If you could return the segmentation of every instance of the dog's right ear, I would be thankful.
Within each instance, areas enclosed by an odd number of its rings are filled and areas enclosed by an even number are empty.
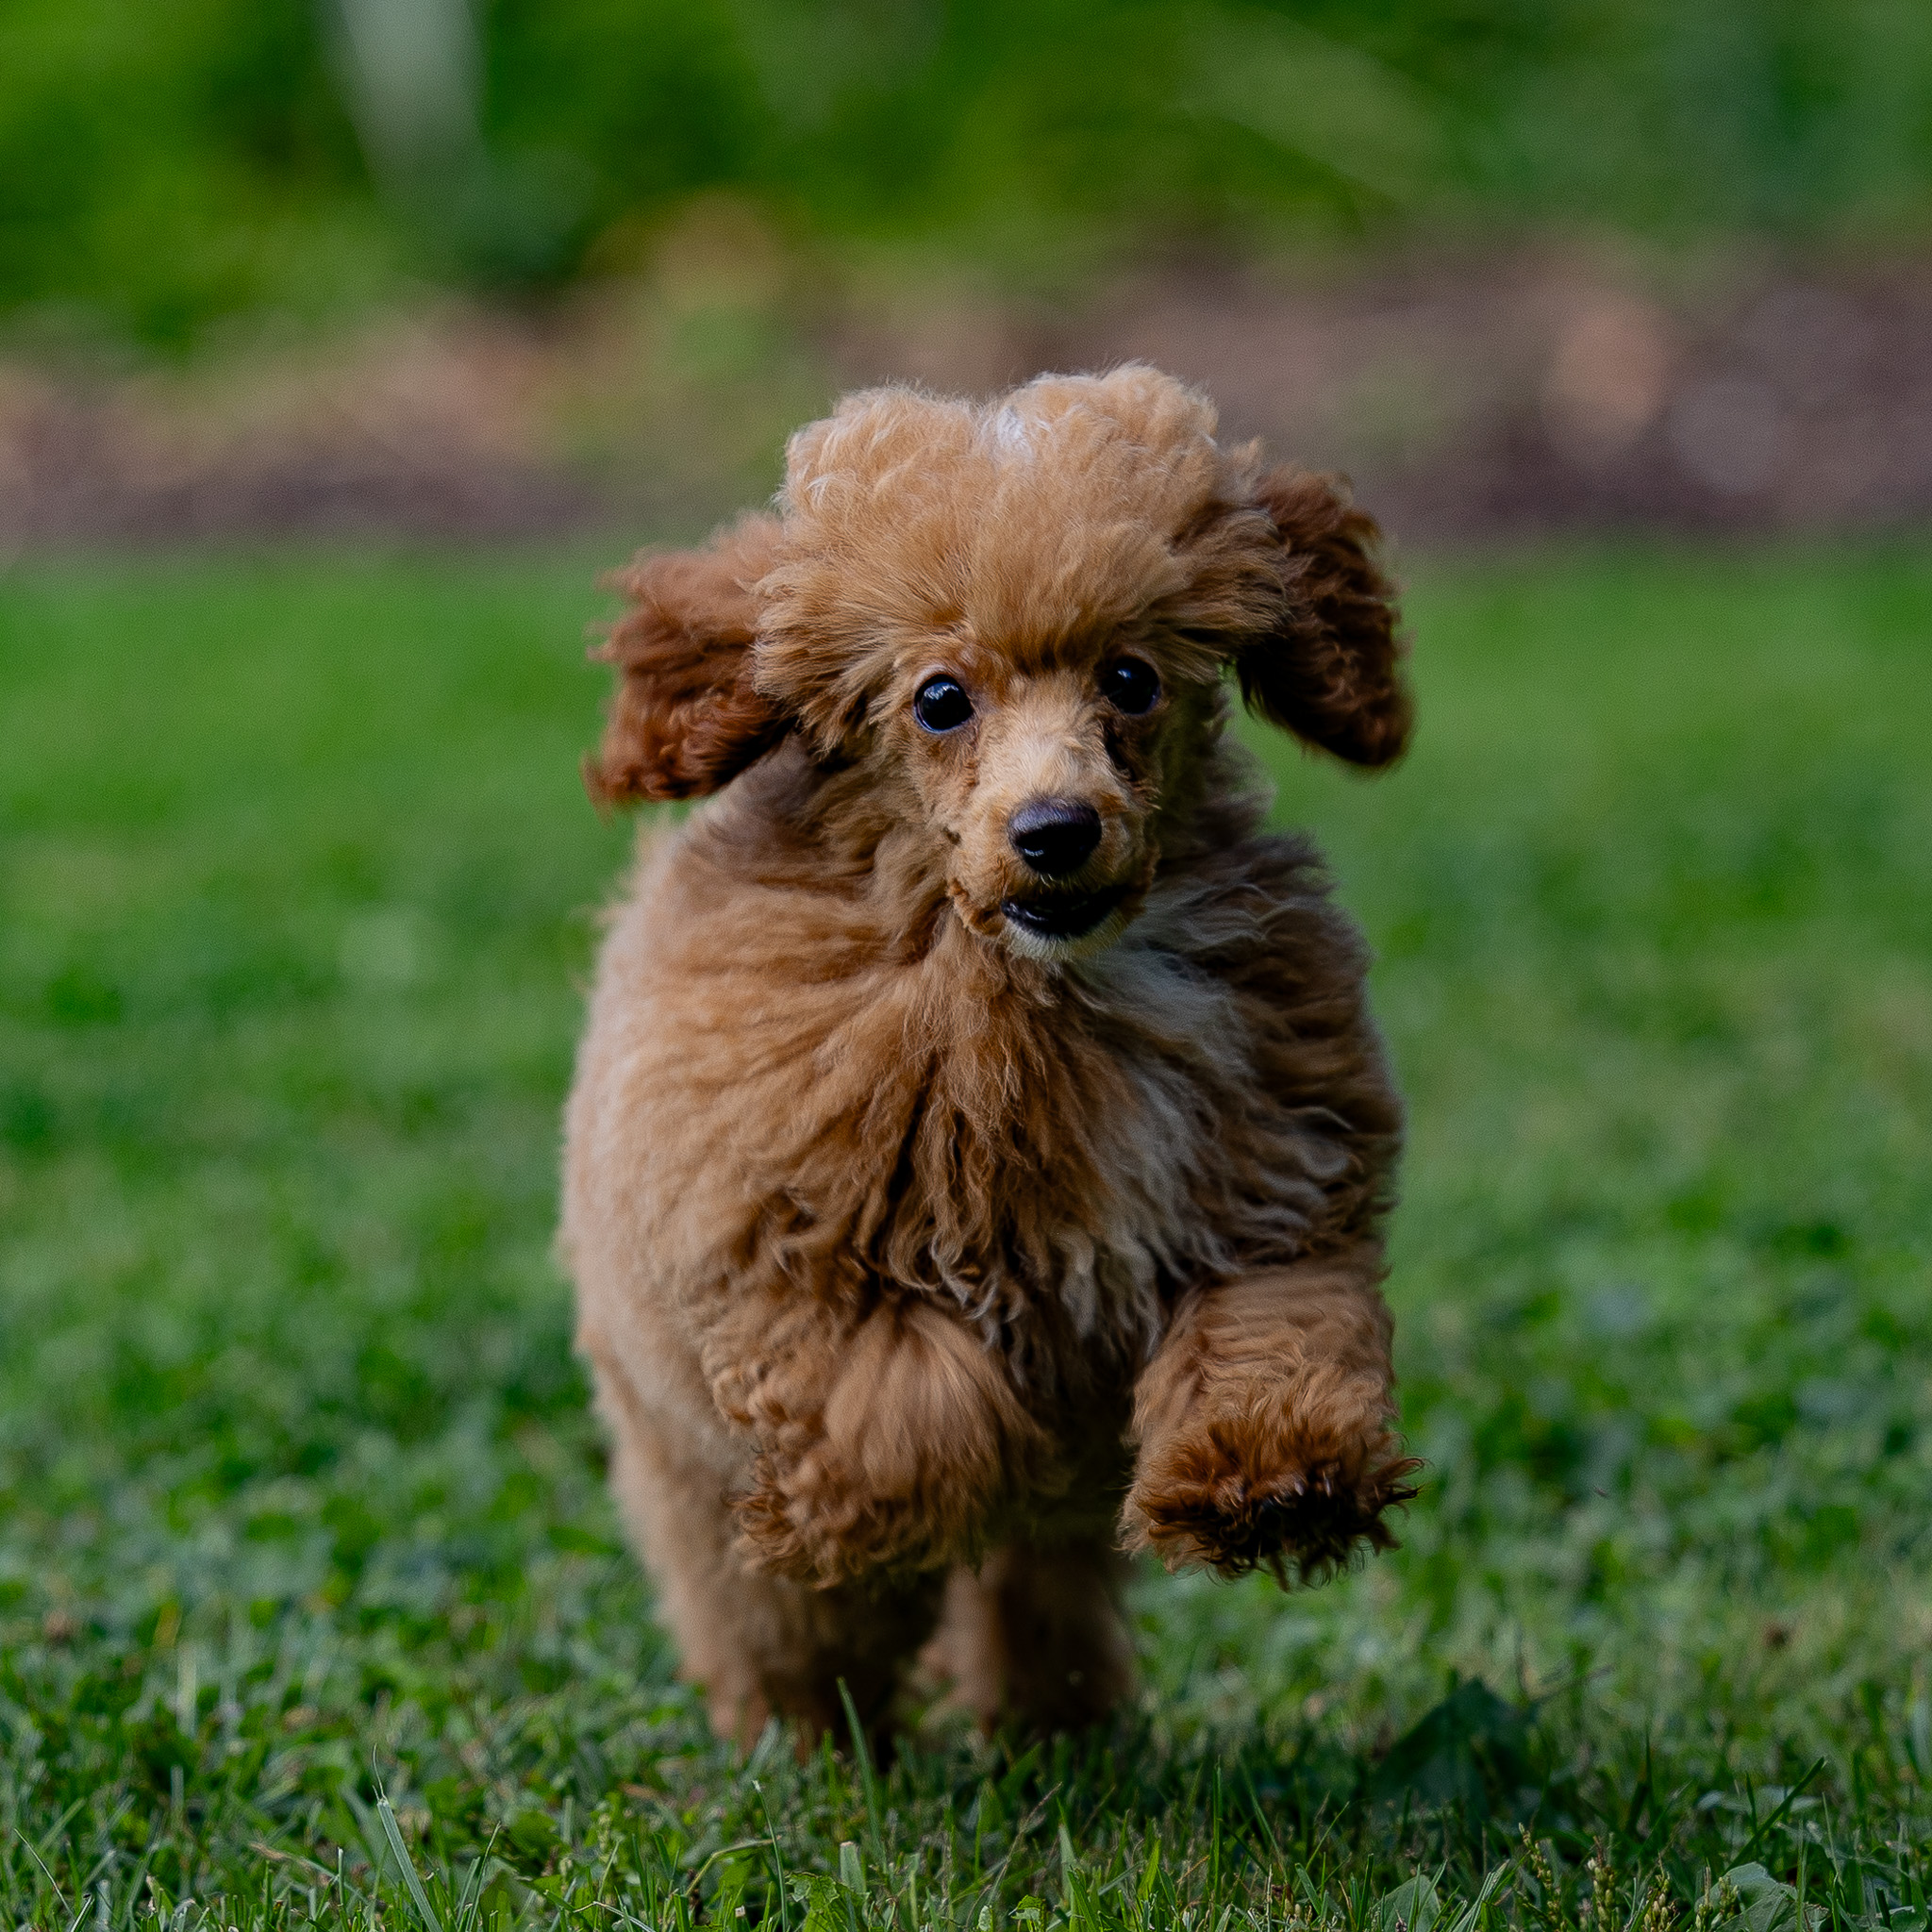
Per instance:
[[[592,658],[620,667],[622,675],[599,749],[583,766],[587,789],[598,803],[690,798],[715,791],[777,744],[791,721],[753,687],[753,647],[758,613],[752,588],[774,561],[781,525],[772,517],[749,517],[721,534],[701,551],[643,555],[610,579],[630,604]]]
[[[1234,668],[1249,708],[1329,754],[1363,768],[1383,768],[1398,758],[1407,744],[1413,708],[1403,671],[1404,645],[1397,632],[1396,591],[1375,558],[1379,534],[1373,519],[1353,505],[1346,485],[1337,478],[1281,467],[1259,478],[1255,501],[1274,525],[1283,604],[1279,620],[1271,632],[1237,652]]]

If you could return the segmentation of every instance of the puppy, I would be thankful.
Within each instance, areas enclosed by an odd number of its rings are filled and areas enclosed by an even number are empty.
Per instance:
[[[1392,1421],[1390,1317],[1378,1290],[1400,1110],[1364,999],[1365,951],[1306,841],[1263,833],[1266,791],[1229,736],[1228,670],[1250,708],[1320,749],[1366,768],[1395,759],[1410,726],[1391,588],[1372,558],[1374,527],[1335,483],[1218,445],[1211,405],[1147,366],[1041,378],[985,407],[891,387],[855,395],[792,439],[777,515],[747,517],[699,552],[641,557],[619,580],[630,605],[601,653],[622,675],[589,785],[599,800],[712,798],[675,829],[649,828],[603,948],[568,1116],[563,1239],[624,1511],[718,1732],[749,1741],[775,1713],[813,1730],[840,1724],[841,1679],[865,1724],[884,1724],[902,1666],[921,1649],[983,1723],[1060,1728],[1098,1719],[1130,1686],[1130,1650],[1114,1603],[1125,1551],[1290,1581],[1391,1543],[1383,1512],[1412,1493]]]

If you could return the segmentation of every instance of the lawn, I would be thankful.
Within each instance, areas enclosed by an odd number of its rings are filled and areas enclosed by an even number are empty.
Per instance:
[[[1932,1751],[1932,549],[1899,546],[1721,552],[1606,548],[1412,565],[1422,737],[1393,777],[1366,784],[1270,744],[1286,818],[1317,826],[1378,949],[1377,996],[1413,1111],[1391,1292],[1411,1441],[1429,1465],[1399,1553],[1316,1593],[1147,1575],[1133,1596],[1146,1692],[1105,1733],[1027,1748],[929,1730],[886,1774],[826,1749],[802,1767],[774,1734],[743,1767],[709,1740],[616,1536],[551,1241],[558,1113],[600,903],[628,838],[585,804],[575,772],[602,696],[580,642],[600,607],[589,558],[302,556],[15,565],[0,587],[0,1924],[54,1932],[344,1924],[464,1932],[517,1924],[1034,1926],[1663,1932],[1674,1912],[1698,1932],[1925,1932]]]

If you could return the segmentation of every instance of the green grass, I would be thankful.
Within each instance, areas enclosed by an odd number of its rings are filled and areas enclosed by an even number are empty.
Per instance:
[[[1413,608],[1424,731],[1407,766],[1368,786],[1274,749],[1287,816],[1317,825],[1381,952],[1377,995],[1414,1112],[1392,1285],[1409,1427],[1429,1472],[1400,1554],[1312,1594],[1148,1576],[1134,1594],[1146,1694],[1102,1735],[1021,1752],[941,1732],[880,1776],[826,1751],[801,1768],[774,1736],[744,1769],[710,1742],[617,1541],[550,1243],[558,1124],[594,921],[626,839],[584,804],[575,774],[602,691],[578,652],[597,603],[587,558],[281,558],[16,567],[0,591],[0,1923],[24,1928],[574,1924],[854,1926],[1263,1925],[1660,1932],[1674,1907],[1703,1932],[1924,1932],[1932,1770],[1932,551],[1595,552],[1416,565]]]

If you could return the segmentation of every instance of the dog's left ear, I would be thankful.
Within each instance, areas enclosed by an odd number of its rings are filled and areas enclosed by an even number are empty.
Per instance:
[[[1338,758],[1366,768],[1385,767],[1400,757],[1407,742],[1413,709],[1402,671],[1404,647],[1396,634],[1395,588],[1374,561],[1377,525],[1351,502],[1344,484],[1335,478],[1282,467],[1261,477],[1255,499],[1274,524],[1280,545],[1278,562],[1285,606],[1281,627],[1244,643],[1235,655],[1235,672],[1249,708]]]
[[[715,791],[777,744],[790,727],[791,719],[753,686],[753,656],[758,608],[751,587],[771,569],[780,533],[776,519],[752,516],[721,534],[701,551],[642,556],[610,579],[630,604],[592,658],[620,666],[622,675],[599,750],[584,765],[586,786],[599,803],[690,798]]]

